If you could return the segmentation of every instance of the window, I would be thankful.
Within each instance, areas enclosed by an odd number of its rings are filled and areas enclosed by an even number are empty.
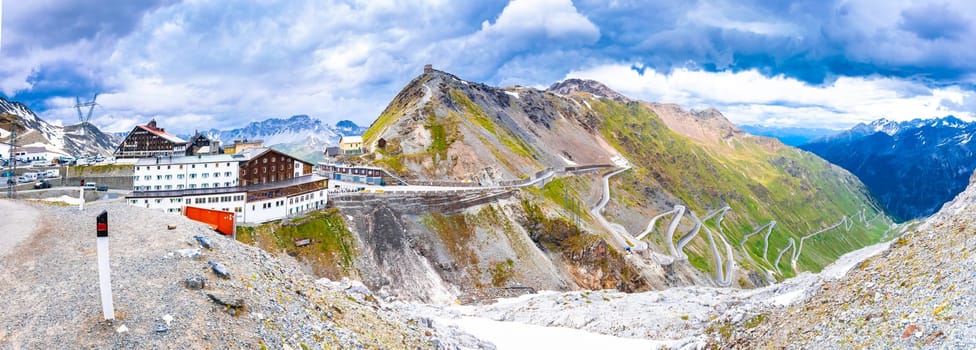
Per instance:
[[[220,187],[220,184],[218,183],[213,183],[213,187],[218,188],[216,187]]]
[[[225,187],[229,187],[231,186],[230,182],[225,182],[224,185]]]
[[[170,190],[172,189],[172,185],[165,185],[164,188],[166,190]]]
[[[189,189],[194,189],[198,186],[195,184],[190,184],[189,187]]]
[[[177,179],[180,180],[184,179],[185,175],[183,174],[177,174]]]
[[[183,169],[183,165],[181,163],[179,166],[179,169]]]
[[[171,165],[167,165],[167,169],[171,169]]]
[[[208,173],[204,173],[200,175],[202,176],[200,177],[204,178],[208,178],[210,174]]]
[[[195,168],[195,164],[191,164],[191,168]]]
[[[216,177],[220,177],[220,173],[218,172],[214,172],[213,175],[213,177],[218,178]]]
[[[171,180],[172,179],[172,175],[165,175],[165,179],[167,180]]]
[[[176,188],[179,190],[180,190],[184,189],[184,185],[182,184],[178,184]]]
[[[229,177],[233,176],[232,175],[232,173],[230,172],[226,172],[225,171],[224,176]]]
[[[205,163],[204,166],[204,168],[207,168],[208,166],[209,165]]]
[[[140,176],[133,176],[133,181],[137,181],[139,177]]]
[[[207,183],[203,183],[202,185],[201,183],[201,188],[209,188],[209,184]]]
[[[197,175],[198,174],[192,173],[194,174],[190,174],[190,179],[196,179]]]
[[[256,174],[258,173],[258,169],[255,167],[253,170],[253,174],[257,175]]]
[[[151,176],[149,175],[145,175],[144,178],[144,180],[151,180]]]
[[[155,185],[154,189],[157,190],[161,190],[161,185]]]

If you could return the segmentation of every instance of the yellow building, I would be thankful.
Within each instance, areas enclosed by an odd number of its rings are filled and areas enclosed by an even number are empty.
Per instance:
[[[239,139],[235,140],[233,144],[225,146],[224,151],[225,154],[237,154],[246,149],[257,148],[263,148],[263,140],[255,140]]]
[[[357,155],[363,153],[363,140],[361,136],[342,136],[339,141],[339,147],[341,154],[346,155]]]

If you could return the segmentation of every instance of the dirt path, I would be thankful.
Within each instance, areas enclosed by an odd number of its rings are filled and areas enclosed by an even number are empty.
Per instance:
[[[39,215],[36,209],[24,204],[9,200],[0,200],[0,213],[3,213],[0,219],[0,256],[6,255],[19,243],[29,236],[35,229]]]

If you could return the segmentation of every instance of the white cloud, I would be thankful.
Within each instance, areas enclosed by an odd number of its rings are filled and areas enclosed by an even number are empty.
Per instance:
[[[483,22],[480,34],[489,37],[499,36],[510,38],[521,36],[535,36],[540,35],[547,39],[589,43],[599,39],[599,29],[588,19],[579,13],[570,0],[512,0],[505,8],[494,23]]]
[[[648,68],[642,76],[624,64],[608,64],[569,73],[567,77],[597,80],[626,95],[651,101],[672,102],[691,108],[717,107],[733,122],[744,124],[757,123],[771,125],[823,127],[839,128],[884,117],[893,120],[939,117],[951,114],[965,118],[974,118],[973,112],[960,107],[976,98],[973,92],[954,86],[931,89],[913,81],[889,78],[860,78],[842,77],[830,84],[819,86],[810,85],[795,79],[781,76],[767,77],[753,70],[738,72],[710,72],[698,70],[677,69],[666,75]]]

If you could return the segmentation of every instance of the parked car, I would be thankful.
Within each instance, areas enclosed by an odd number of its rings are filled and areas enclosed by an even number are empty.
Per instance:
[[[101,186],[97,186],[96,189],[98,191],[108,191],[108,186],[102,185]]]
[[[44,189],[52,187],[50,186],[52,185],[48,182],[44,180],[39,181],[34,183],[34,188],[37,189]]]

